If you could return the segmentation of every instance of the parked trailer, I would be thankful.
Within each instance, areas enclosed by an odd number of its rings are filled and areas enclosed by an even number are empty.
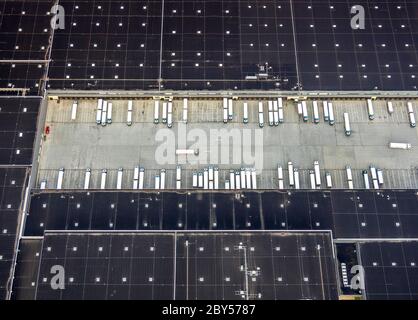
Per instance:
[[[280,97],[277,99],[278,103],[278,108],[281,109],[283,108],[283,98]]]
[[[377,172],[377,176],[379,185],[383,185],[384,184],[383,171],[380,169],[378,169]]]
[[[284,189],[284,181],[283,168],[280,166],[279,165],[277,171],[278,175],[279,189]]]
[[[108,102],[106,101],[103,102],[102,114],[101,121],[101,125],[104,126],[107,124],[107,112]]]
[[[294,186],[295,182],[294,177],[294,167],[292,162],[288,162],[288,168],[289,180],[289,184],[291,187]]]
[[[314,172],[316,184],[316,186],[320,187],[321,185],[321,179],[320,170],[319,161],[314,161]]]
[[[379,189],[378,177],[377,170],[375,167],[371,166],[370,169],[371,174],[372,178],[372,182],[373,182],[374,189]]]
[[[230,170],[230,188],[231,190],[235,189],[235,174],[234,170]]]
[[[409,115],[410,125],[413,128],[417,127],[416,126],[416,120],[415,116],[412,102],[408,102],[407,104],[408,108],[408,113]]]
[[[299,116],[301,116],[303,114],[303,110],[302,103],[298,103],[297,106],[297,111]]]
[[[127,125],[130,126],[132,125],[132,111],[128,111],[127,116]]]
[[[161,169],[160,174],[160,189],[164,190],[165,189],[166,181],[166,171],[165,169]]]
[[[263,102],[260,101],[258,105],[258,111],[259,113],[263,113],[264,109],[263,111]]]
[[[263,128],[264,126],[264,122],[263,113],[259,113],[259,124],[260,128]]]
[[[183,109],[183,121],[186,125],[188,121],[188,109]]]
[[[132,125],[132,119],[133,105],[133,101],[131,100],[128,101],[127,119],[127,125],[130,126]]]
[[[136,188],[134,184],[133,189],[138,189],[139,172],[139,166],[135,166],[134,171],[134,182],[136,179],[137,183]]]
[[[323,107],[324,119],[327,123],[329,120],[329,112],[328,103],[327,101],[323,101]]]
[[[162,107],[162,123],[167,123],[167,119],[168,109],[167,102],[163,102]]]
[[[310,181],[311,189],[316,189],[315,173],[313,170],[311,170],[309,171]]]
[[[144,183],[145,169],[144,168],[140,168],[139,175],[139,180],[138,189],[142,190],[143,188],[144,190]]]
[[[214,179],[214,170],[212,166],[210,166],[208,170],[209,172],[209,181],[213,181]]]
[[[154,180],[154,189],[159,190],[160,188],[160,177],[159,175],[155,175]]]
[[[335,120],[334,115],[333,105],[332,103],[328,103],[328,107],[329,119],[329,123],[330,125],[334,125],[335,124]]]
[[[241,181],[240,175],[240,171],[236,171],[235,174],[235,188],[236,190],[240,190],[241,189],[241,185],[240,181]]]
[[[186,125],[188,121],[188,100],[189,99],[185,98],[183,100],[183,121]]]
[[[243,123],[246,124],[247,124],[249,120],[248,119],[248,103],[246,102],[244,102],[243,107]]]
[[[223,122],[226,123],[228,122],[228,100],[227,98],[223,98]]]
[[[273,113],[274,125],[277,126],[279,125],[279,120],[278,103],[276,99],[274,102],[273,100]]]
[[[257,188],[256,172],[256,170],[254,167],[251,172],[251,177],[252,189],[256,190]]]
[[[229,180],[225,180],[225,190],[230,190],[231,189],[230,186],[230,181]]]
[[[347,180],[349,189],[353,189],[354,188],[353,181],[352,170],[350,166],[346,166],[346,168]]]
[[[217,191],[219,188],[219,170],[218,168],[214,168],[214,187]]]
[[[157,124],[159,123],[159,101],[157,100],[155,101],[154,102],[154,123]]]
[[[372,178],[372,180],[377,180],[377,171],[375,167],[371,166],[370,169],[371,174]]]
[[[245,171],[246,181],[245,180],[246,188],[247,189],[251,189],[251,172],[249,168],[248,167]]]
[[[196,150],[192,149],[177,149],[176,151],[176,155],[197,155],[199,154],[199,150],[197,148]]]
[[[42,190],[46,189],[47,185],[47,180],[43,179],[40,184],[40,189]]]
[[[278,111],[279,123],[283,123],[284,121],[284,112],[283,108],[279,108]]]
[[[178,180],[176,182],[176,189],[179,190],[181,189],[181,182],[182,181]]]
[[[269,127],[270,126],[274,126],[274,113],[269,111],[268,114]]]
[[[230,99],[228,101],[228,120],[232,120],[233,118],[233,101],[234,100]]]
[[[77,111],[78,101],[74,101],[72,105],[71,116],[71,120],[74,120],[72,121],[76,120]]]
[[[268,116],[269,126],[273,126],[274,125],[274,121],[273,106],[273,101],[268,101]]]
[[[98,99],[98,101],[96,113],[96,122],[97,124],[101,124],[102,109],[103,105],[103,99]]]
[[[227,109],[228,111],[228,98],[223,98],[223,109]]]
[[[102,190],[106,188],[106,181],[107,173],[107,169],[102,169],[101,178],[100,190],[101,188]]]
[[[116,189],[120,190],[121,188],[122,190],[122,184],[123,172],[123,168],[119,168],[118,171],[117,176],[117,180]]]
[[[139,166],[135,166],[134,170],[133,181],[133,188],[134,190],[138,189],[139,179]]]
[[[362,174],[363,176],[363,178],[365,189],[370,189],[370,184],[369,179],[368,172],[367,170],[363,170]]]
[[[64,168],[60,168],[58,174],[57,185],[56,189],[62,189],[64,176],[64,170],[65,172]]]
[[[87,168],[85,173],[84,186],[84,190],[85,190],[89,189],[91,176],[91,169],[89,168]]]
[[[393,142],[389,144],[389,148],[394,149],[399,149],[408,150],[412,148],[412,145],[408,143],[395,143]]]
[[[408,113],[414,113],[413,105],[412,102],[407,102],[407,105]]]
[[[193,188],[197,188],[198,186],[198,176],[196,172],[193,172],[192,177],[192,186]]]
[[[209,189],[209,181],[208,170],[209,169],[205,168],[203,174],[203,187],[205,190]]]
[[[167,124],[168,128],[172,128],[173,122],[173,107],[172,102],[170,102],[168,103],[168,107]]]
[[[279,165],[277,170],[278,174],[278,180],[283,180],[283,168],[280,166]]]
[[[228,109],[225,107],[224,106],[223,113],[223,122],[226,124],[228,121]]]
[[[198,188],[203,188],[204,186],[204,181],[203,174],[204,173],[200,172],[198,174]]]
[[[197,188],[198,187],[197,176],[197,172],[193,172],[192,177],[192,186],[193,188]]]
[[[390,115],[394,113],[394,109],[393,104],[390,100],[389,102],[388,100],[387,105],[388,112]]]
[[[181,180],[181,166],[178,165],[176,168],[176,180]]]
[[[368,115],[370,120],[374,120],[375,116],[374,112],[374,108],[373,104],[372,99],[367,99],[367,101]]]
[[[112,122],[112,113],[113,105],[110,101],[108,104],[107,117],[107,124],[111,124]]]
[[[348,113],[344,113],[343,115],[344,119],[344,123],[345,131],[346,136],[350,136],[351,134],[351,127]]]
[[[259,124],[260,128],[263,128],[264,127],[264,123],[263,108],[263,103],[261,102],[259,102]]]
[[[259,114],[259,124],[260,128],[263,128],[264,126],[264,121],[263,114],[261,111]]]
[[[326,175],[326,184],[327,188],[332,188],[333,184],[332,185],[332,180],[331,173],[327,172]]]
[[[243,168],[241,168],[240,173],[240,185],[242,189],[246,189],[246,184],[245,169]]]
[[[294,171],[294,177],[295,185],[295,189],[300,189],[300,186],[299,173],[298,169],[295,168]]]
[[[410,126],[413,128],[417,127],[416,126],[416,121],[415,114],[413,113],[409,113]]]
[[[308,116],[307,103],[308,102],[304,101],[302,103],[302,111],[303,121],[306,122],[307,122],[309,118]]]
[[[314,123],[319,123],[319,112],[318,103],[317,101],[313,101],[313,111]]]
[[[347,178],[348,181],[352,181],[353,180],[352,171],[351,167],[350,166],[346,166],[346,170]]]

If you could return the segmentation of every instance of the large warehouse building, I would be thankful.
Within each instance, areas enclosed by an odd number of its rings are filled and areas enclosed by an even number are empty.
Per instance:
[[[259,300],[418,299],[418,98],[418,3],[413,1],[329,0],[189,0],[112,1],[108,0],[3,0],[0,9],[0,298],[20,300],[47,299],[219,300]]]

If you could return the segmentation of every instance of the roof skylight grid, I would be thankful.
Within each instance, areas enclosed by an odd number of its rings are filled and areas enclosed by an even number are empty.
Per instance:
[[[418,273],[418,269],[415,263],[417,259],[417,242],[403,242],[397,243],[384,242],[380,243],[365,243],[360,245],[360,252],[365,271],[366,288],[367,299],[390,299],[417,300],[416,286],[416,278]]]
[[[296,1],[299,7],[295,11],[297,22],[296,34],[299,40],[298,45],[303,83],[310,86],[317,82],[323,90],[327,90],[330,81],[335,81],[334,89],[349,90],[361,89],[400,90],[416,90],[415,74],[417,69],[410,68],[411,61],[417,61],[416,50],[410,50],[413,34],[417,32],[416,25],[416,17],[411,17],[406,8],[413,12],[412,7],[417,5],[410,2],[401,7],[399,1],[380,2],[376,1],[357,1],[356,5],[363,5],[366,12],[366,30],[352,30],[350,24],[351,16],[346,14],[353,3],[346,1],[334,1],[331,10],[327,2],[314,2],[309,10],[305,3],[313,1]],[[312,18],[313,28],[299,32],[298,28],[303,29],[302,19]],[[401,26],[406,20],[410,26],[408,29]],[[309,41],[313,36],[312,48]]]
[[[355,90],[415,90],[418,70],[416,3],[405,1],[358,1],[354,4],[364,6],[366,15],[365,29],[352,30],[350,9],[354,2],[346,0],[330,1],[295,0],[245,1],[199,1],[165,0],[163,9],[161,1],[124,1],[110,2],[66,1],[61,2],[66,10],[68,24],[66,30],[56,30],[50,72],[51,88],[82,89],[248,89],[255,88],[264,89]]]
[[[127,299],[214,299],[245,299],[248,295],[253,299],[298,299],[302,298],[319,299],[336,299],[336,279],[334,272],[324,273],[321,268],[333,269],[333,253],[330,232],[306,233],[294,233],[266,232],[262,234],[233,232],[218,233],[214,232],[202,233],[187,232],[131,233],[101,233],[97,234],[77,233],[72,234],[47,232],[43,241],[43,251],[39,263],[40,269],[35,288],[37,299]],[[49,283],[52,275],[48,272],[53,262],[61,262],[65,264],[67,273],[66,290],[51,290]],[[230,243],[233,248],[224,256],[214,255],[222,249],[222,243]],[[146,252],[145,247],[152,243],[161,249],[157,252]],[[248,276],[251,292],[246,291],[242,281],[244,275]],[[195,250],[197,243],[203,243],[209,254]],[[129,256],[122,253],[121,243],[129,243]],[[286,247],[282,252],[272,251],[271,244]],[[105,254],[97,257],[97,248],[101,244],[105,249]],[[298,251],[298,244],[306,245],[306,252],[302,255]],[[251,264],[245,265],[243,255],[251,255]],[[32,290],[30,283],[26,283],[26,294]],[[192,265],[187,274],[178,270],[186,270],[186,265]],[[317,242],[321,244],[321,251],[315,250]],[[320,257],[322,265],[312,264]],[[302,264],[310,267],[303,270],[297,267]],[[250,253],[243,249],[256,248]],[[283,268],[283,260],[290,266]],[[71,250],[75,246],[79,246],[77,251]],[[320,280],[321,286],[316,285]]]
[[[26,168],[1,168],[0,171],[0,300],[6,299],[6,295],[8,283],[13,262],[15,247],[15,239],[18,228],[18,223],[20,218],[19,209],[22,198],[22,193],[25,187],[26,179]]]
[[[45,230],[155,230],[262,230],[263,228],[271,230],[332,230],[336,238],[407,238],[411,239],[418,236],[416,228],[418,221],[416,191],[389,190],[384,192],[362,191],[350,192],[334,190],[330,192],[301,191],[288,194],[264,191],[260,196],[254,192],[243,192],[243,197],[250,206],[246,206],[241,199],[237,200],[234,193],[197,194],[183,195],[172,192],[154,193],[103,193],[99,192],[79,193],[44,193],[32,197],[31,211],[27,221],[25,232],[25,236],[41,236]],[[187,209],[178,209],[178,204],[188,202]],[[216,210],[211,209],[212,200],[217,202]],[[55,212],[54,219],[50,218],[49,212]],[[206,246],[200,245],[203,249],[198,252],[206,252]],[[110,203],[116,204],[114,209],[110,208]],[[211,219],[215,220],[217,225],[211,224]],[[260,215],[260,206],[264,214]],[[143,210],[145,202],[148,206]]]
[[[20,98],[0,98],[0,165],[30,165],[32,161],[33,145],[35,137],[36,126],[36,122],[39,106],[41,99],[36,97]]]
[[[289,149],[308,150],[312,156],[319,149],[321,157],[342,154],[341,139],[348,139],[349,118],[353,125],[352,147],[375,153],[381,142],[362,143],[360,131],[373,130],[382,125],[406,127],[397,134],[412,141],[384,142],[384,148],[413,155],[415,116],[416,103],[411,92],[395,93],[390,91],[418,91],[418,0],[3,0],[0,4],[0,299],[35,299],[339,299],[337,267],[347,272],[354,262],[365,266],[367,291],[359,292],[366,299],[418,299],[418,193],[413,187],[415,165],[397,169],[388,161],[378,165],[375,190],[346,190],[346,183],[354,189],[351,165],[325,173],[328,189],[321,189],[320,173],[301,164],[285,172],[298,182],[294,190],[284,188],[282,161]],[[100,135],[94,158],[107,154],[99,170],[95,160],[81,168],[79,147],[87,148],[81,128],[91,128],[93,107],[101,121],[94,131],[113,130],[122,124],[132,132],[138,129],[145,136],[149,124],[152,134],[161,122],[170,128],[184,122],[204,129],[232,122],[233,127],[264,127],[264,115],[270,117],[265,137],[278,138],[268,127],[280,126],[274,115],[289,110],[281,119],[289,119],[285,129],[294,128],[294,139],[278,141],[263,140],[275,165],[259,175],[245,167],[239,171],[216,167],[215,179],[210,179],[211,166],[205,179],[217,186],[188,189],[189,183],[201,177],[192,167],[175,165],[184,175],[174,178],[174,164],[161,169],[148,145],[125,154],[112,133]],[[65,266],[65,291],[51,290],[51,266]],[[365,10],[365,28],[353,28],[351,8],[358,5]],[[331,145],[321,129],[322,108],[332,118]],[[62,28],[53,28],[54,2],[65,10]],[[111,164],[107,157],[117,145],[119,159],[137,161],[134,167],[125,163]],[[368,92],[367,102],[350,91],[383,90],[375,95]],[[361,176],[370,188],[368,172],[353,167],[355,177]],[[300,100],[302,117],[283,105],[297,105]],[[152,95],[138,91],[121,94],[112,90],[153,90]],[[95,100],[99,94],[108,104],[104,110]],[[312,136],[302,125],[320,128]],[[276,156],[281,173],[276,187]],[[62,143],[59,138],[71,136],[74,143]],[[232,182],[241,177],[241,187],[231,188]],[[68,157],[62,154],[62,149],[77,151]],[[260,181],[257,193],[248,186],[250,178],[254,187]],[[230,108],[218,108],[223,97]],[[218,189],[218,177],[225,188],[221,193]],[[302,190],[306,182],[311,182],[311,190]],[[77,187],[78,181],[85,182],[83,191]],[[228,91],[243,90],[226,98]],[[193,90],[217,90],[195,94]],[[272,187],[260,188],[266,180]],[[59,157],[51,157],[56,146]],[[96,189],[99,173],[101,190]],[[339,245],[353,248],[341,251]],[[38,159],[31,167],[34,153]],[[149,190],[149,181],[157,190]],[[168,90],[159,95],[154,90]]]
[[[8,92],[18,89],[28,89],[25,94],[38,94],[42,86],[41,80],[46,70],[48,52],[47,51],[50,32],[51,7],[54,1],[50,0],[38,0],[34,1],[24,0],[13,1],[9,0],[1,1],[0,8],[0,35],[1,39],[0,52],[0,88],[4,89],[8,89]]]
[[[60,3],[65,9],[67,16],[68,28],[64,30],[58,30],[55,35],[51,66],[50,67],[50,78],[57,79],[51,82],[51,88],[96,89],[104,88],[123,89],[144,89],[155,86],[155,83],[159,76],[161,5],[161,1],[111,1],[92,2],[88,1],[61,1]]]
[[[59,2],[65,9],[65,29],[54,31],[52,58],[49,71],[50,88],[83,89],[235,89],[256,88],[263,89],[362,90],[415,90],[418,60],[416,46],[418,27],[417,4],[411,1],[357,1],[366,11],[365,30],[353,30],[350,25],[352,1],[273,0],[267,1],[192,1],[174,0],[160,1],[75,1],[63,0]],[[0,49],[1,58],[10,62],[0,64],[2,73],[1,88],[30,88],[32,93],[39,92],[47,58],[52,1],[22,1],[3,1],[0,30],[4,44]],[[39,63],[22,63],[22,60],[39,60]]]

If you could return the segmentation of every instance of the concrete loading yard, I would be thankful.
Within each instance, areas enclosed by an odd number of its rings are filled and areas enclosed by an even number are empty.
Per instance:
[[[373,99],[374,119],[370,121],[367,98],[327,98],[327,102],[332,103],[335,120],[334,126],[324,121],[323,99],[305,99],[308,118],[306,122],[298,112],[297,104],[305,100],[297,101],[283,97],[283,124],[269,126],[269,101],[277,101],[277,96],[261,98],[237,96],[233,101],[233,118],[224,123],[223,95],[212,98],[206,98],[189,96],[187,100],[187,125],[184,124],[184,99],[175,97],[172,101],[172,129],[164,122],[164,105],[170,102],[159,100],[159,123],[155,125],[155,99],[146,97],[111,99],[102,98],[112,103],[111,124],[102,125],[96,123],[98,98],[56,98],[48,101],[45,126],[49,130],[42,142],[37,183],[38,189],[43,182],[46,189],[56,189],[60,168],[64,169],[61,189],[83,189],[87,169],[91,170],[89,189],[100,189],[102,185],[102,171],[106,168],[105,189],[116,189],[118,185],[118,170],[123,169],[119,183],[120,189],[132,189],[136,165],[144,169],[143,189],[155,189],[155,175],[161,175],[161,169],[165,170],[165,189],[193,189],[193,174],[204,173],[204,168],[218,169],[218,188],[224,190],[226,181],[231,180],[231,169],[235,173],[243,168],[251,172],[255,166],[244,162],[243,157],[237,157],[233,150],[237,142],[230,140],[229,149],[223,136],[211,140],[211,130],[227,130],[218,132],[230,134],[233,129],[240,133],[241,150],[249,146],[253,156],[261,149],[254,149],[256,131],[262,129],[262,165],[257,165],[256,189],[279,189],[278,166],[283,170],[283,189],[291,188],[288,167],[288,161],[298,170],[300,189],[311,189],[311,175],[315,160],[319,162],[322,189],[327,188],[326,175],[330,175],[333,189],[346,189],[350,187],[347,166],[351,167],[352,187],[356,189],[365,189],[363,171],[367,170],[371,188],[373,188],[370,166],[380,169],[384,182],[378,188],[387,189],[414,189],[418,187],[418,130],[411,127],[409,111],[411,105],[414,115],[418,115],[418,102],[414,99]],[[162,164],[155,157],[162,142],[155,140],[162,130],[172,130],[176,145],[172,150],[188,148],[194,144],[193,140],[182,144],[181,126],[188,134],[196,129],[208,136],[207,147],[199,148],[199,159],[206,159],[206,163],[180,163],[186,156],[175,156],[174,163]],[[390,149],[389,144],[394,142],[412,144],[411,150]],[[346,136],[343,113],[348,113],[352,135]],[[128,100],[132,100],[132,124],[127,126]],[[260,129],[259,120],[259,102],[263,104],[264,127]],[[319,123],[314,123],[313,101],[318,103]],[[214,148],[219,150],[219,162],[211,162],[210,155]],[[243,123],[244,113],[244,103],[248,103],[248,124]],[[177,182],[176,167],[180,164],[181,168],[180,186]],[[244,129],[250,129],[251,144],[243,135]],[[393,114],[388,111],[388,101],[392,102]],[[73,105],[77,100],[77,107],[74,121]]]

